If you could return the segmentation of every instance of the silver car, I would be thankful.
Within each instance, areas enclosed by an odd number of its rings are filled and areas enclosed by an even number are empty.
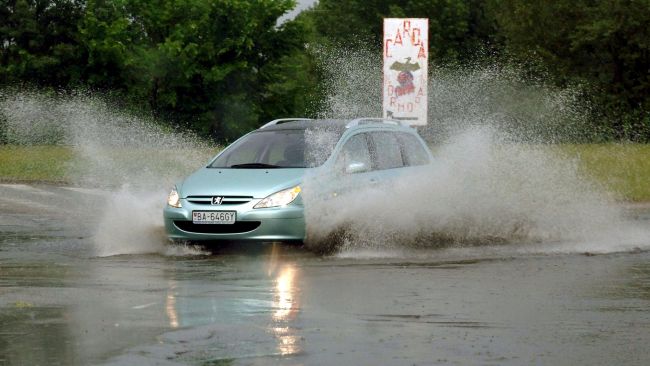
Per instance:
[[[398,121],[375,118],[361,118],[350,120],[279,119],[269,122],[260,128],[245,135],[223,150],[206,165],[179,183],[171,190],[163,215],[168,238],[179,240],[211,240],[304,241],[306,236],[303,198],[301,193],[303,180],[307,174],[312,173],[340,177],[332,182],[340,187],[327,186],[322,189],[354,194],[354,186],[391,180],[410,168],[427,164],[433,159],[426,144],[413,128],[403,125]]]

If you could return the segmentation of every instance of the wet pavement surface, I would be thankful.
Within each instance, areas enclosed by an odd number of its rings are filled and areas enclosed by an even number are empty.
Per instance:
[[[156,254],[125,254],[99,258],[93,238],[106,195],[100,191],[65,187],[0,185],[0,365],[76,365],[99,364],[140,365],[152,364],[229,365],[413,365],[447,364],[650,365],[650,252],[644,251],[589,255],[579,253],[551,254],[469,248],[415,252],[319,257],[298,247],[281,245],[231,246],[201,250],[179,247]],[[649,208],[630,208],[629,217],[643,225],[650,225]]]

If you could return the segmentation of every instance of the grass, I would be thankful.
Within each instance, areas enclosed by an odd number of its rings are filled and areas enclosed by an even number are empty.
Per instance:
[[[559,145],[561,152],[567,155],[578,159],[580,172],[606,187],[609,191],[613,192],[626,201],[643,202],[650,202],[650,144],[580,144],[578,145]]]
[[[636,202],[650,202],[650,144],[572,144],[553,146],[566,156],[577,159],[579,168],[582,173],[598,182],[619,196],[622,200]],[[0,181],[13,182],[68,183],[67,174],[69,168],[73,166],[74,153],[71,147],[57,146],[26,146],[0,145]]]
[[[7,182],[35,182],[58,183],[65,183],[68,164],[73,159],[74,154],[71,148],[62,146],[26,146],[0,145],[0,180]]]

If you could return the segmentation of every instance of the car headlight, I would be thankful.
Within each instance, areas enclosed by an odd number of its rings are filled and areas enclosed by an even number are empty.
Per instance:
[[[179,195],[176,187],[174,187],[169,194],[167,202],[169,206],[176,208],[181,208],[180,196]]]
[[[277,192],[265,198],[255,205],[254,208],[267,208],[274,207],[283,206],[287,205],[295,200],[301,191],[301,186],[296,186],[294,187]]]

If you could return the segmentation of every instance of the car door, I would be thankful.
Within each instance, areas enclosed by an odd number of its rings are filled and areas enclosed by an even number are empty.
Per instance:
[[[403,155],[403,149],[396,133],[392,131],[374,131],[369,134],[371,139],[370,140],[371,155],[373,158],[373,171],[371,181],[386,187],[399,178],[400,173],[403,173],[402,169],[407,165]]]
[[[334,166],[334,174],[337,178],[338,183],[333,187],[336,195],[357,191],[371,184],[374,180],[373,171],[373,161],[370,149],[370,143],[368,133],[358,133],[350,137],[345,141],[336,158]]]
[[[396,135],[400,145],[404,162],[404,166],[402,175],[407,174],[412,174],[414,175],[421,174],[427,170],[427,166],[431,163],[431,157],[428,148],[421,138],[413,133],[401,132],[397,132]]]

